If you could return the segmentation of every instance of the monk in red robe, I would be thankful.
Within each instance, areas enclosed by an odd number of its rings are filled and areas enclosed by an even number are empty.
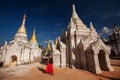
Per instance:
[[[46,70],[46,73],[53,75],[54,70],[53,67],[52,59],[50,58],[48,58],[47,66],[45,72]]]

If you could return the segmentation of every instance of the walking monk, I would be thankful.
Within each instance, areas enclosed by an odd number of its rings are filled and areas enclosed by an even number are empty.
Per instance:
[[[48,57],[48,59],[47,66],[45,72],[46,70],[46,73],[53,75],[54,70],[53,67],[53,63],[52,59]]]

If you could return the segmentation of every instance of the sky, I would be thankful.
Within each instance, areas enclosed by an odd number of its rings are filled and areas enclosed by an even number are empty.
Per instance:
[[[72,13],[72,4],[74,4],[76,8],[76,11],[83,22],[88,28],[89,26],[90,21],[92,22],[97,31],[99,35],[103,35],[104,34],[108,36],[112,31],[114,23],[115,25],[116,23],[119,27],[120,25],[120,0],[0,0],[0,45],[3,45],[4,41],[11,41],[16,33],[22,22],[23,16],[26,10],[26,16],[27,16],[25,25],[28,38],[28,41],[31,37],[33,32],[34,26],[36,29],[36,36],[39,44],[45,47],[47,43],[48,40],[53,41],[54,41],[56,37],[61,36],[62,32],[66,29],[71,17]]]

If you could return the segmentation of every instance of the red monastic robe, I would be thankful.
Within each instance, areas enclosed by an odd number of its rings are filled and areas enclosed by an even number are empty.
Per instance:
[[[47,66],[45,71],[47,72],[45,73],[53,74],[54,70],[53,69],[53,65],[49,63],[47,63]]]

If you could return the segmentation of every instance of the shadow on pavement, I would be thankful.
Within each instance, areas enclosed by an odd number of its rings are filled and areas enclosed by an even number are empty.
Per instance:
[[[40,71],[47,74],[43,68],[41,68],[37,67],[39,71]]]

